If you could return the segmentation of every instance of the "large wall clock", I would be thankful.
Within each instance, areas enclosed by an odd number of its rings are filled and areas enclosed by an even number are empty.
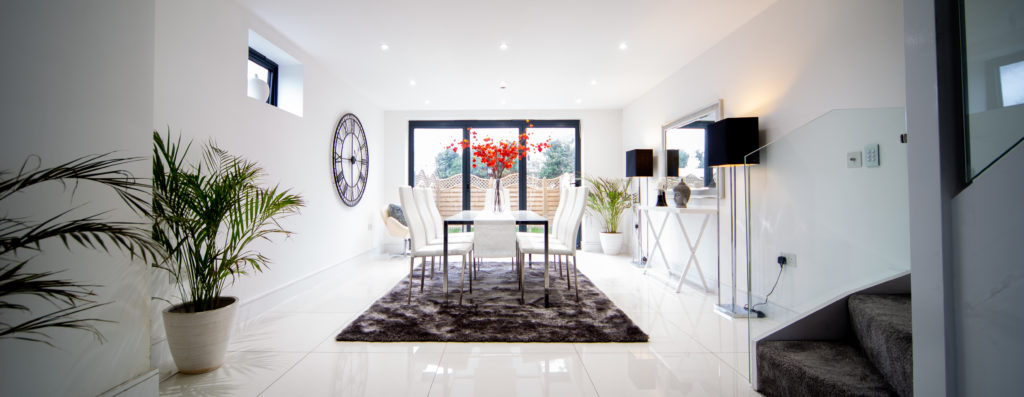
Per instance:
[[[348,113],[341,118],[335,130],[332,152],[333,171],[335,186],[340,197],[345,204],[351,207],[356,205],[361,199],[366,188],[368,172],[368,147],[364,131],[360,121],[354,114]]]

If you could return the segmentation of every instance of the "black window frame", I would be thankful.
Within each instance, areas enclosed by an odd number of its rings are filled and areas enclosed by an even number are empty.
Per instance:
[[[268,71],[268,84],[270,87],[270,94],[266,103],[267,103],[276,107],[278,103],[278,93],[279,67],[277,63],[251,47],[249,47],[249,51],[248,60],[251,61],[264,68]]]
[[[408,181],[408,186],[415,186],[414,137],[414,131],[419,128],[450,129],[461,129],[463,133],[463,139],[470,139],[470,128],[517,128],[520,134],[526,133],[527,128],[573,128],[575,132],[576,148],[574,155],[574,186],[581,186],[581,155],[582,151],[581,130],[581,123],[579,119],[549,120],[524,119],[520,120],[409,120],[407,155]],[[468,210],[471,206],[469,191],[469,178],[464,177],[470,173],[471,152],[465,149],[462,153],[463,159],[463,209]],[[519,161],[519,185],[525,188],[527,176],[527,161]],[[518,208],[526,208],[526,194],[520,194]]]

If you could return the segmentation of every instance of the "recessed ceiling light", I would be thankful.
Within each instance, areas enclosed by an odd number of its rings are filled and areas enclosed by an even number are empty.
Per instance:
[[[621,42],[618,47],[621,50],[627,50],[628,48],[628,46],[626,42]]]
[[[499,49],[502,50],[507,50],[509,46],[508,45],[507,43],[503,42],[501,42],[499,46]]]
[[[592,85],[593,86],[598,84],[596,83],[598,83],[596,79],[592,79],[591,81],[590,79],[590,85]]]
[[[384,43],[383,42],[380,46],[380,48],[382,51],[386,51],[390,48],[388,44]]]
[[[425,106],[426,105],[428,105],[432,102],[429,100],[430,99],[424,101]]]
[[[409,81],[409,85],[412,86],[416,86],[416,84],[417,84],[415,80],[411,79]]]
[[[574,101],[578,104],[580,104],[584,101],[580,98],[578,98]]]
[[[508,102],[504,99],[502,99],[501,101],[500,99],[500,104],[504,105]]]

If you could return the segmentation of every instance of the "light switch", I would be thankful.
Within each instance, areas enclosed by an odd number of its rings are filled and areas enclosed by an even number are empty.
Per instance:
[[[862,164],[862,151],[855,151],[853,152],[848,152],[846,158],[847,156],[847,168],[861,168]]]
[[[871,167],[871,168],[880,166],[879,150],[879,146],[876,142],[876,144],[869,144],[864,147],[864,157],[863,161],[865,167]]]

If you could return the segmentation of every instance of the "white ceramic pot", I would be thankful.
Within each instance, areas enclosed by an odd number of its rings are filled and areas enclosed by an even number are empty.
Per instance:
[[[609,255],[617,255],[621,250],[623,238],[623,233],[600,233],[599,237],[603,253]]]
[[[187,374],[195,374],[213,371],[222,365],[238,305],[236,297],[220,297],[221,306],[217,309],[194,313],[179,311],[182,305],[173,305],[162,312],[169,347],[176,365],[180,372]]]

